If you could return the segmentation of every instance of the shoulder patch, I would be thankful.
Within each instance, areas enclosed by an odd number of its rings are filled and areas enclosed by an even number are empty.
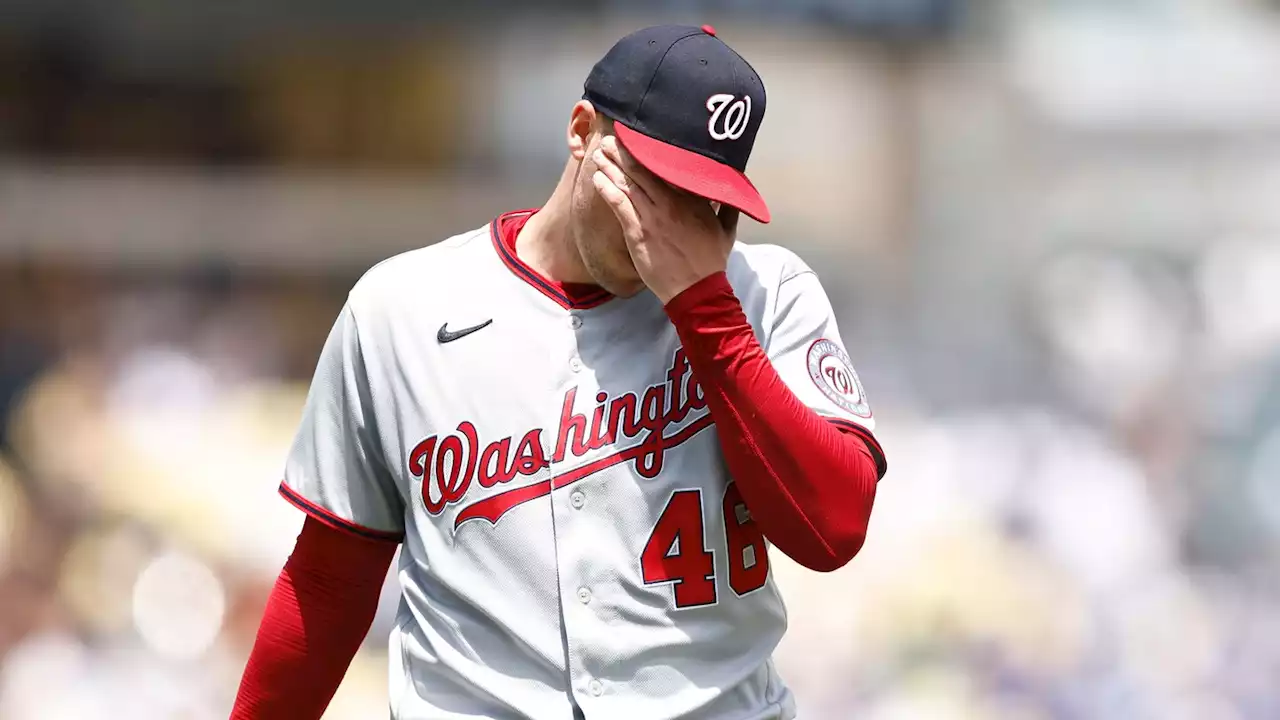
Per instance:
[[[824,338],[815,341],[810,347],[807,358],[807,365],[810,376],[820,391],[836,405],[857,416],[865,418],[872,418],[872,412],[867,401],[864,390],[847,354],[836,342]]]

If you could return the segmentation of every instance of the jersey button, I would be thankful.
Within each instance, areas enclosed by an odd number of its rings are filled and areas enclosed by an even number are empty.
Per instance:
[[[580,359],[575,357],[570,360],[570,366],[573,372],[579,372],[582,368],[582,363]]]
[[[570,498],[572,507],[576,509],[581,509],[585,504],[585,495],[580,491],[576,491],[571,494]]]
[[[583,322],[580,316],[576,315],[572,315],[570,319],[570,324],[573,329],[578,329],[582,326]]]
[[[583,587],[578,589],[577,593],[577,597],[579,601],[583,604],[588,604],[591,600],[592,597],[590,592],[587,588]]]
[[[603,684],[597,680],[592,680],[589,684],[588,688],[591,695],[598,697],[603,694]]]

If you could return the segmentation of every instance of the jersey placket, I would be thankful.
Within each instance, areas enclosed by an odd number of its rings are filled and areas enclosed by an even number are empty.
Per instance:
[[[601,584],[608,581],[607,554],[601,554],[600,520],[608,511],[608,494],[603,487],[609,472],[588,475],[565,486],[553,489],[551,499],[557,569],[568,678],[574,700],[588,718],[599,715],[589,711],[594,701],[609,692],[599,663],[592,661],[591,644],[605,629],[595,610],[596,596]],[[597,456],[599,452],[592,449],[587,457],[575,455],[573,447],[576,440],[590,446],[592,409],[600,389],[594,369],[586,365],[582,358],[582,346],[599,337],[598,327],[603,309],[571,309],[566,322],[572,333],[575,351],[568,363],[568,371],[558,396],[564,398],[572,394],[574,406],[557,408],[558,429],[546,456],[552,459],[553,488],[561,476]],[[586,420],[580,431],[565,421],[566,416],[580,415]],[[557,456],[561,443],[564,447],[562,458]]]

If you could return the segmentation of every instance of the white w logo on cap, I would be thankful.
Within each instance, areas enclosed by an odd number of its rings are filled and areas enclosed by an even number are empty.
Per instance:
[[[751,99],[748,94],[736,100],[734,94],[714,94],[706,101],[706,107],[712,113],[708,123],[708,129],[711,137],[716,140],[739,139],[745,131],[749,121],[751,110]]]

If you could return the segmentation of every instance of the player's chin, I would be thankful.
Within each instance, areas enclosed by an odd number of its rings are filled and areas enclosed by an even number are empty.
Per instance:
[[[633,268],[631,274],[615,274],[606,281],[598,282],[602,287],[615,297],[626,298],[635,297],[647,288]]]
[[[606,261],[597,263],[594,269],[588,264],[590,270],[596,283],[615,297],[626,298],[632,297],[645,290],[645,286],[633,262],[625,249],[618,253],[612,253]]]
[[[611,292],[614,295],[621,298],[630,298],[638,295],[647,288],[642,282],[637,281],[619,289]]]

